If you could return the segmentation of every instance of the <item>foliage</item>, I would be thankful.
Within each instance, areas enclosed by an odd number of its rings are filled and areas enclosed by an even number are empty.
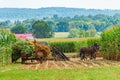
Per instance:
[[[53,33],[52,32],[52,27],[48,26],[48,24],[46,22],[42,21],[37,21],[33,24],[32,29],[33,27],[33,33],[36,38],[47,38],[52,37]]]
[[[101,39],[99,38],[90,38],[92,39],[88,39],[87,42],[87,43],[89,47],[95,43],[99,44],[100,46],[101,44]]]
[[[86,31],[86,36],[88,36],[90,32],[90,30],[93,30],[94,28],[94,31],[100,32],[108,28],[109,28],[114,25],[120,24],[120,10],[105,10],[87,9],[82,9],[64,8],[50,8],[32,9],[13,9],[15,8],[10,9],[2,8],[4,9],[0,9],[0,15],[1,19],[6,20],[7,18],[7,21],[0,21],[0,27],[9,28],[12,26],[19,26],[15,23],[20,21],[17,20],[19,19],[22,24],[23,24],[28,28],[27,31],[23,31],[25,32],[32,33],[33,31],[32,26],[36,21],[40,20],[45,21],[51,28],[52,26],[52,32],[68,32],[70,29],[75,28]],[[49,13],[49,14],[47,13],[48,11]],[[21,30],[18,31],[21,32]],[[22,28],[21,26],[20,28]],[[9,12],[11,13],[8,13]],[[9,21],[10,20],[12,21]]]
[[[24,24],[20,23],[18,23],[13,27],[11,28],[11,32],[18,34],[27,33],[27,28]]]
[[[87,38],[89,39],[85,38],[87,39],[76,40],[72,41],[64,41],[66,40],[62,41],[58,41],[54,42],[56,41],[52,42],[49,42],[49,45],[52,46],[56,46],[60,48],[61,50],[62,51],[67,53],[74,52],[79,52],[79,49],[83,47],[90,46],[94,43],[95,43],[95,42],[99,44],[100,42],[100,38]]]
[[[68,32],[69,30],[69,24],[66,22],[65,22],[61,21],[63,22],[59,22],[56,24],[57,28],[57,32]]]
[[[37,21],[39,20],[34,18],[32,19],[27,19],[22,22],[27,28],[29,30],[26,32],[30,33],[33,33],[32,25]]]
[[[15,60],[16,62],[18,58],[19,59],[21,57],[27,57],[25,56],[30,57],[32,57],[30,56],[35,57],[35,53],[41,52],[44,56],[45,58],[48,57],[49,53],[50,55],[50,48],[48,46],[40,44],[35,43],[37,44],[32,43],[34,42],[19,40],[21,41],[18,41],[12,45],[12,51],[13,49],[12,58],[13,63]]]
[[[57,16],[64,17],[69,17],[67,16],[71,17],[74,17],[76,15],[83,15],[91,17],[91,15],[102,14],[109,15],[113,15],[117,13],[120,13],[120,10],[110,10],[106,9],[108,10],[104,9],[106,10],[94,9],[90,9],[78,8],[80,9],[76,8],[72,8],[58,7],[49,7],[45,8],[33,9],[27,8],[29,9],[23,8],[0,8],[0,13],[1,13],[0,15],[1,19],[5,19],[14,20],[23,19],[21,20],[25,19],[38,18],[40,19],[44,17],[52,17],[54,14],[54,18],[57,19]],[[77,18],[79,17],[75,18],[75,19],[79,19]]]
[[[69,33],[68,38],[79,38],[79,34],[80,30],[75,28],[74,28],[70,30]]]
[[[67,37],[72,38],[77,38],[90,37],[95,37],[96,33],[96,30],[95,29],[87,30],[87,31],[75,28],[71,29],[69,32],[69,36]]]
[[[56,46],[60,48],[62,50],[60,51],[67,52],[75,52],[75,46],[74,42],[70,41],[72,42],[53,42],[49,43],[51,47],[52,46]]]
[[[75,10],[76,9],[67,8],[55,8],[55,10],[54,14],[48,14],[50,16],[44,16],[47,15],[46,13],[42,17],[43,13],[44,9],[42,9],[42,14],[35,11],[37,11],[39,12],[39,10],[35,10],[33,9],[34,12],[30,12],[30,15],[26,15],[25,17],[22,17],[26,14],[23,15],[23,10],[27,10],[25,12],[29,11],[29,9],[20,9],[19,8],[17,12],[21,11],[19,14],[23,16],[21,16],[18,16],[18,18],[10,21],[9,20],[5,21],[0,21],[0,27],[8,28],[12,28],[11,31],[15,33],[32,33],[37,34],[37,37],[45,37],[43,36],[39,36],[39,35],[34,28],[32,28],[34,23],[38,21],[39,20],[43,21],[51,28],[50,31],[49,36],[46,32],[47,37],[51,37],[53,36],[53,32],[68,32],[72,29],[76,28],[76,29],[80,30],[79,35],[79,37],[91,37],[95,36],[96,32],[101,32],[106,29],[109,28],[114,25],[120,24],[120,14],[119,16],[120,10],[95,10],[95,11],[99,11],[92,14],[90,13],[94,12],[94,10],[87,10],[88,11],[86,15],[85,12],[86,14],[86,9],[84,13],[84,9],[77,9],[78,10],[71,12],[71,10]],[[52,9],[54,12],[53,8],[46,8],[45,11],[46,12],[46,9],[51,12]],[[13,19],[16,15],[11,15]],[[19,24],[23,24],[20,26],[25,26],[23,27],[17,27],[21,25]],[[56,10],[60,11],[58,12],[60,13],[56,13]],[[34,15],[34,17],[31,17],[31,14],[32,15]],[[116,11],[119,14],[115,14]],[[68,13],[73,13],[74,12],[74,14],[70,14]],[[93,11],[89,13],[88,15],[89,11]],[[66,14],[65,14],[62,12],[66,12]],[[17,9],[12,9],[12,10],[16,10]],[[13,14],[16,12],[13,11]],[[70,16],[65,16],[65,15],[69,15]],[[78,14],[79,12],[80,10],[80,14]],[[68,11],[65,11],[63,10],[67,10]],[[9,13],[10,14],[5,14],[7,15],[11,14]],[[28,16],[31,18],[29,18],[27,17]],[[77,11],[76,15],[75,13]],[[111,12],[113,13],[108,13]],[[33,13],[34,13],[36,14],[32,14]],[[7,19],[9,18],[8,16]],[[38,18],[41,17],[43,18]],[[42,35],[44,34],[43,32]],[[26,19],[24,18],[26,17]],[[13,22],[14,20],[14,24]],[[41,12],[41,9],[40,10]],[[84,15],[81,15],[82,14]],[[113,15],[110,15],[111,14]],[[17,20],[18,19],[20,20]],[[11,27],[12,26],[14,27]],[[12,30],[13,29],[15,30]]]
[[[22,56],[26,56],[24,55],[28,54],[32,55],[34,51],[34,44],[33,43],[21,40],[19,41],[18,41],[12,45],[12,51],[13,49],[12,55],[13,53],[12,58],[13,62],[14,61],[21,57]]]
[[[5,29],[0,29],[0,46],[3,46],[12,44],[17,41],[16,40],[14,33],[13,35],[10,31],[9,31]]]
[[[5,29],[0,29],[0,65],[4,66],[6,64],[11,63],[11,56],[12,52],[11,45],[15,43],[17,39],[16,39],[14,34],[13,34],[9,31]]]
[[[11,24],[10,20],[5,20],[7,21],[1,21],[0,24],[0,28],[9,28]]]
[[[4,46],[0,48],[0,66],[5,66],[6,64],[10,64],[11,63],[11,59],[12,51],[11,46]]]
[[[113,26],[113,27],[104,31],[101,35],[101,41],[102,51],[105,58],[107,59],[120,60],[120,25],[116,25],[118,26]]]
[[[12,45],[13,50],[17,50],[23,52],[27,54],[32,54],[34,50],[34,46],[33,43],[21,40],[19,41],[18,41]],[[15,51],[15,53],[16,53],[16,52]],[[13,54],[14,54],[14,53],[13,52]]]

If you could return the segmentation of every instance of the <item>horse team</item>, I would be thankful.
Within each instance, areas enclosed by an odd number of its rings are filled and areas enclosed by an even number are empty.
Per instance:
[[[81,60],[86,60],[87,59],[86,55],[90,55],[90,59],[96,59],[96,52],[99,51],[99,45],[96,43],[95,43],[90,47],[85,47],[81,48],[79,52],[80,52],[80,56]]]
[[[99,45],[96,43],[95,43],[90,47],[84,47],[80,49],[79,54],[81,60],[87,60],[87,55],[91,56],[90,57],[90,59],[94,59],[95,61],[96,57],[96,52],[99,51]],[[34,56],[36,57],[34,58],[31,58],[31,62],[33,59],[35,60],[36,59],[38,62],[39,60],[41,64],[43,61],[44,54],[40,54],[45,52],[42,52],[38,54],[38,51],[36,54],[38,55]],[[55,54],[55,50],[59,50],[57,49],[54,50],[54,48],[51,48],[52,50],[51,49],[52,55],[54,54],[53,58],[55,56],[61,55],[61,53],[60,54],[56,53]],[[29,59],[30,61],[29,57],[23,57],[22,59],[23,61],[21,62],[25,62],[25,60]],[[61,51],[56,51],[58,52],[63,52]],[[54,46],[54,47],[58,48],[55,46]],[[69,59],[68,58],[68,60],[69,60]]]

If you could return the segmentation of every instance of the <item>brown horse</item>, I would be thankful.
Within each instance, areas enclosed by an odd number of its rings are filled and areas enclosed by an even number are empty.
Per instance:
[[[80,56],[81,60],[85,59],[83,60],[87,59],[86,55],[90,55],[90,59],[96,59],[96,56],[95,51],[96,53],[99,49],[99,45],[96,43],[95,43],[90,47],[84,47],[80,49]]]

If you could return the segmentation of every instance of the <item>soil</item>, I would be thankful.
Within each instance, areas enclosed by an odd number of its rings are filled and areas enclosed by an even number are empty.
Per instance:
[[[84,61],[80,60],[80,58],[76,56],[77,57],[73,56],[75,57],[70,56],[72,57],[68,56],[70,57],[70,61],[56,61],[51,59],[46,61],[45,61],[41,64],[36,61],[32,62],[32,63],[29,61],[28,61],[20,67],[23,67],[21,68],[35,69],[66,69],[77,68],[81,68],[94,67],[109,66],[120,66],[120,61],[118,61],[106,60],[101,57],[97,57],[96,60],[90,60],[88,59]]]

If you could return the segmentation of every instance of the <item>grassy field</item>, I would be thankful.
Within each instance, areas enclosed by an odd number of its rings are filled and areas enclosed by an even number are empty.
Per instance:
[[[22,69],[21,70],[20,65],[16,64],[18,65],[11,65],[4,68],[0,68],[0,80],[119,80],[120,78],[120,67],[110,66],[112,67],[101,67],[87,68],[83,68],[67,69],[54,69],[40,70],[26,69]]]
[[[69,34],[69,32],[55,32],[55,33],[54,37],[57,38],[67,38]]]
[[[90,37],[86,38],[41,38],[40,40],[40,38],[36,40],[39,41],[52,42],[63,42],[67,41],[65,42],[72,41],[77,41],[89,39],[95,38],[97,37]]]

